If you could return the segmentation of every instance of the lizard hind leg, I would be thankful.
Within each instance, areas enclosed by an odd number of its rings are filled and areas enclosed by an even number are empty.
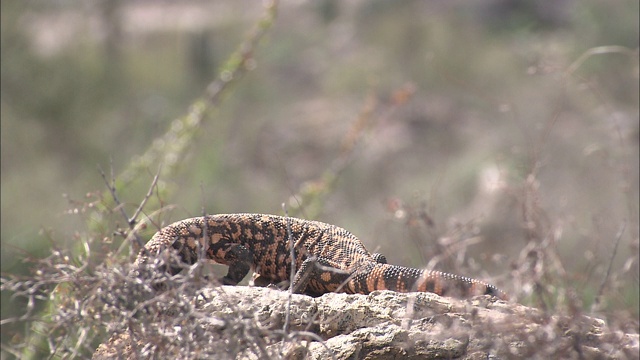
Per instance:
[[[296,272],[291,288],[294,293],[305,293],[306,290],[318,259],[317,257],[309,257],[303,261],[302,265]]]
[[[314,296],[318,296],[326,293],[340,291],[346,283],[350,276],[349,272],[338,268],[332,263],[326,259],[321,257],[310,257],[304,260],[300,268],[296,272],[292,287],[294,293],[303,293]]]
[[[379,253],[373,253],[372,256],[375,262],[378,263],[383,264],[387,264],[387,260],[385,256]]]

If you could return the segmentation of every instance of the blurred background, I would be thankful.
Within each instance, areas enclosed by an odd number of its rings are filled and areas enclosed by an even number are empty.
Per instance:
[[[524,281],[523,259],[531,258],[531,243],[553,248],[554,258],[545,258],[563,278],[555,285],[574,289],[586,306],[592,303],[612,258],[605,317],[631,319],[637,332],[638,304],[638,151],[639,139],[638,0],[484,1],[290,1],[281,1],[275,23],[253,54],[256,66],[204,120],[175,173],[161,182],[176,189],[163,201],[176,207],[163,218],[168,222],[200,214],[203,208],[209,213],[256,212],[283,214],[282,202],[297,216],[327,222],[346,228],[360,238],[371,251],[383,252],[391,263],[450,271],[491,281],[527,303],[533,281]],[[87,231],[86,219],[73,211],[75,202],[106,189],[97,167],[120,173],[169,129],[172,120],[186,114],[263,13],[260,2],[244,0],[206,1],[33,0],[1,2],[1,209],[2,273],[29,273],[23,257],[46,257],[52,245],[74,247],[79,232]],[[142,199],[158,164],[119,194],[131,212]],[[17,306],[3,293],[2,319],[16,312]]]

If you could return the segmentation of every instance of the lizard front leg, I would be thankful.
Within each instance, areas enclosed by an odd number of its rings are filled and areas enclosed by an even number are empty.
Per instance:
[[[251,268],[253,261],[253,254],[249,249],[242,245],[238,244],[232,244],[225,250],[221,257],[218,252],[217,256],[212,256],[211,252],[208,253],[208,257],[213,260],[228,265],[228,271],[226,275],[220,279],[220,282],[225,285],[236,285],[247,275]]]

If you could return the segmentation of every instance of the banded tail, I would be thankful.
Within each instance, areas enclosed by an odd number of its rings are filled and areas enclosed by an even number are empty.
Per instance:
[[[356,293],[369,293],[375,290],[390,290],[400,292],[431,292],[439,295],[460,298],[466,298],[478,295],[491,295],[507,301],[508,297],[503,291],[492,285],[482,281],[439,271],[432,271],[400,266],[380,263],[375,263],[364,271],[359,271],[351,281],[349,288]]]

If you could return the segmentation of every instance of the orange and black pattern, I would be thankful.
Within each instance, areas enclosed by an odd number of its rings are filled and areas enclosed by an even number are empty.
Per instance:
[[[505,293],[493,286],[482,281],[436,271],[423,270],[387,264],[383,255],[369,253],[360,240],[349,232],[339,227],[321,222],[263,214],[220,214],[182,220],[163,228],[155,234],[138,256],[137,265],[147,264],[153,256],[172,250],[185,264],[194,264],[202,253],[209,260],[228,266],[228,272],[221,280],[222,284],[236,285],[252,270],[264,281],[275,284],[289,281],[291,272],[291,241],[294,247],[295,273],[292,286],[295,292],[317,296],[330,292],[341,292],[367,294],[373,291],[386,289],[401,292],[421,291],[456,297],[467,297],[483,294],[493,295],[503,299],[507,298]],[[179,272],[183,267],[177,264],[169,267],[172,274]]]

